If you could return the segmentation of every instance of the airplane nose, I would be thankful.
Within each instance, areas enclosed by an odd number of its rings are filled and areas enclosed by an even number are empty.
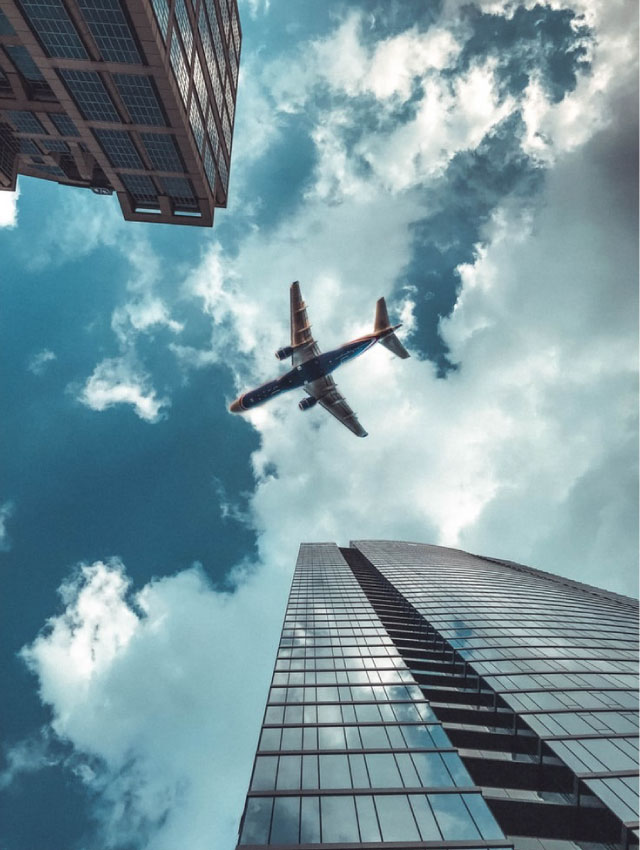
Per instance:
[[[232,403],[229,408],[230,412],[234,413],[238,413],[242,411],[241,402],[241,398],[239,398],[232,402]]]

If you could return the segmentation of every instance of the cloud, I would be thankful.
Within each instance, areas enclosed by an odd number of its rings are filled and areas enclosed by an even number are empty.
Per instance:
[[[138,417],[153,424],[161,419],[170,403],[167,397],[158,398],[150,383],[150,377],[129,356],[105,359],[98,364],[77,397],[79,401],[95,411],[102,411],[118,404],[131,404]]]
[[[129,264],[130,274],[126,284],[128,299],[113,311],[111,325],[123,349],[134,348],[136,336],[141,333],[148,333],[153,329],[165,327],[175,334],[183,330],[183,325],[171,317],[168,305],[156,294],[156,286],[163,273],[161,260],[146,239],[132,236],[130,232],[121,239],[120,249]]]
[[[38,676],[41,700],[52,709],[51,731],[56,739],[74,747],[75,771],[95,801],[96,833],[94,847],[144,846],[150,850],[166,850],[181,843],[194,849],[233,846],[249,775],[251,755],[257,744],[256,707],[246,694],[257,689],[262,702],[268,686],[288,580],[277,564],[231,594],[214,592],[199,569],[186,570],[173,577],[153,581],[134,595],[123,564],[116,559],[82,566],[60,589],[65,611],[49,620],[44,632],[20,654],[32,672]],[[238,630],[239,611],[252,626],[244,632]]]
[[[321,156],[304,207],[267,234],[257,230],[245,236],[235,259],[214,247],[187,285],[214,319],[213,349],[221,334],[240,391],[273,375],[268,353],[288,338],[286,283],[299,276],[318,342],[326,349],[370,328],[374,298],[387,293],[391,307],[411,318],[419,345],[427,277],[412,280],[404,295],[391,296],[414,253],[412,238],[436,204],[467,215],[483,214],[454,271],[460,286],[453,313],[441,322],[441,334],[459,368],[442,381],[429,361],[395,361],[387,352],[374,350],[366,362],[341,369],[337,381],[371,435],[363,445],[318,409],[300,415],[291,396],[283,396],[246,417],[261,435],[261,449],[252,456],[257,485],[251,502],[253,520],[267,550],[278,552],[279,541],[381,536],[420,539],[506,557],[632,593],[636,585],[633,546],[621,545],[619,571],[607,572],[603,541],[636,539],[631,513],[618,513],[615,488],[604,486],[605,469],[619,468],[637,434],[635,368],[637,345],[635,318],[635,203],[625,190],[623,166],[633,145],[634,88],[623,62],[617,77],[604,68],[614,58],[607,45],[616,38],[609,29],[592,58],[598,88],[577,86],[559,103],[544,102],[554,112],[557,132],[548,130],[545,184],[524,181],[519,192],[510,191],[509,158],[499,158],[505,138],[513,149],[513,166],[528,155],[519,147],[532,137],[523,112],[503,113],[514,104],[500,96],[490,60],[476,62],[449,84],[431,80],[431,90],[451,98],[441,116],[452,129],[442,142],[442,163],[448,163],[440,185],[427,175],[432,153],[390,191],[375,170],[361,172],[356,161],[372,138],[345,105],[330,100],[312,130]],[[374,59],[382,48],[358,43],[349,51],[353,67],[348,82],[338,75],[333,82],[349,97],[377,72]],[[596,93],[607,118],[588,124],[579,137],[565,131],[578,104]],[[425,137],[418,132],[407,149],[387,146],[387,170],[412,159]],[[354,14],[338,27],[336,42],[358,40],[360,19]],[[583,546],[569,546],[570,536],[582,522],[593,544],[586,559]],[[606,501],[593,524],[594,480]],[[488,169],[497,182],[488,186],[482,174]],[[475,157],[476,172],[461,165]],[[413,118],[392,133],[412,127]],[[468,203],[475,192],[480,206]]]
[[[41,376],[47,368],[47,364],[57,359],[56,353],[46,348],[34,354],[27,364],[27,369],[37,376]]]
[[[8,552],[11,548],[11,540],[8,533],[7,526],[8,521],[14,513],[14,504],[11,500],[7,500],[0,505],[0,552]]]
[[[17,201],[20,193],[19,192],[19,186],[14,192],[0,191],[0,227],[12,228],[17,225],[18,217]]]
[[[36,271],[60,265],[78,258],[87,256],[101,246],[118,247],[119,237],[125,225],[115,197],[108,198],[96,195],[82,188],[66,187],[50,187],[58,193],[59,213],[54,217],[48,217],[45,221],[36,244],[30,244],[24,258],[24,262],[29,270]]]

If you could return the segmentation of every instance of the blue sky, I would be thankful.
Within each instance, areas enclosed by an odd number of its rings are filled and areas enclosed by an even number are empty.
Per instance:
[[[0,831],[5,849],[233,847],[293,564],[300,541],[389,538],[425,541],[514,560],[637,596],[637,58],[632,4],[579,0],[546,4],[381,2],[249,1],[240,4],[244,35],[228,210],[218,211],[214,230],[125,223],[114,200],[26,178],[19,181],[19,198],[1,195],[3,425],[0,545],[6,602],[2,619],[4,765],[0,785],[9,803]],[[293,393],[243,418],[227,414],[227,404],[239,392],[279,372],[272,351],[288,342],[288,284],[299,278],[317,340],[326,349],[371,328],[376,298],[384,294],[414,357],[402,362],[377,348],[338,374],[338,384],[371,436],[359,441],[319,409],[300,414]]]

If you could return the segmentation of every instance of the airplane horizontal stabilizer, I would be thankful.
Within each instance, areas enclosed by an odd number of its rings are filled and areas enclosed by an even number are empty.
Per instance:
[[[385,337],[379,339],[379,343],[388,349],[395,355],[403,359],[409,358],[410,354],[404,347],[400,341],[394,333],[392,333]]]

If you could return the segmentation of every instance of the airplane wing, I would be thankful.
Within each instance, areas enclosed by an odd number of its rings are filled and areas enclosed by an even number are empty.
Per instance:
[[[299,284],[296,280],[290,287],[290,305],[291,345],[294,349],[292,356],[292,363],[294,367],[318,355],[320,350],[311,333],[311,326],[308,319],[306,305],[302,298]]]
[[[317,400],[319,404],[336,418],[358,437],[366,437],[367,433],[361,425],[353,411],[337,388],[336,383],[329,374],[310,383],[305,385],[306,392]]]

